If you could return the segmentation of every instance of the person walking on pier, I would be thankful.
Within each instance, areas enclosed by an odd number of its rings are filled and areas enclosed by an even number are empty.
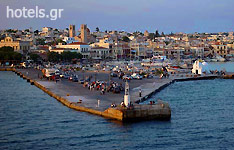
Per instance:
[[[139,97],[143,96],[142,95],[142,92],[140,88],[139,90]]]
[[[100,105],[100,101],[101,100],[97,99],[97,107],[101,106]]]

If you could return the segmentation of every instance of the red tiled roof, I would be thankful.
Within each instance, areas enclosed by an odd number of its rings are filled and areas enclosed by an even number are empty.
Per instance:
[[[66,45],[89,45],[87,43],[79,42],[75,42],[71,43]]]

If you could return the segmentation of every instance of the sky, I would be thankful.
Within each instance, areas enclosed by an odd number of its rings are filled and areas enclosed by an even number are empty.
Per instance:
[[[181,32],[189,33],[200,32],[229,32],[234,30],[234,0],[61,0],[0,0],[0,29],[24,29],[32,27],[35,31],[37,29],[41,30],[42,27],[51,27],[61,29],[65,29],[71,24],[75,24],[77,30],[81,24],[87,24],[91,31],[94,31],[96,27],[99,27],[101,31],[110,30],[119,30],[131,32],[148,30],[150,32],[155,32],[156,29],[160,32],[170,33]],[[36,6],[41,9],[45,9],[47,13],[52,9],[64,9],[61,13],[61,18],[57,18],[57,20],[51,20],[47,18],[7,18],[7,6],[13,10],[25,8],[35,10]]]

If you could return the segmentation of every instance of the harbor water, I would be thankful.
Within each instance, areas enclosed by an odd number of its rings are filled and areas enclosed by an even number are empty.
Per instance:
[[[161,99],[168,102],[172,109],[172,116],[171,121],[150,121],[125,124],[86,113],[73,110],[66,107],[34,86],[17,76],[12,72],[0,72],[0,149],[133,149],[169,149],[233,149],[234,145],[234,117],[233,113],[234,109],[234,80],[226,80],[222,79],[195,81],[177,82],[171,85],[147,101]]]

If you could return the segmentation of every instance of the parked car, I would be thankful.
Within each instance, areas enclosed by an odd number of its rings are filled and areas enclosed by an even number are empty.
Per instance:
[[[118,86],[114,88],[112,92],[115,93],[120,93],[120,91],[121,91],[119,86]]]
[[[142,80],[140,79],[144,78],[138,74],[135,73],[130,76],[134,79]]]
[[[128,75],[125,75],[121,78],[124,80],[132,80],[132,77]]]
[[[148,75],[147,77],[148,79],[153,78],[153,75]]]
[[[68,79],[70,76],[68,74],[64,74],[64,79]]]
[[[72,80],[74,82],[78,82],[78,77],[74,76]]]
[[[117,77],[119,76],[115,73],[113,71],[110,75],[112,76],[110,77]]]
[[[81,78],[78,82],[81,84],[84,84],[84,80],[82,79]]]

